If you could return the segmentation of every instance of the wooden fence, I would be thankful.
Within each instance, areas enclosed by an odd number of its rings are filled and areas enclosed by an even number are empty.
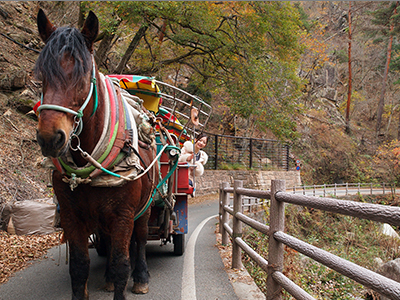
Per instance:
[[[289,203],[374,221],[388,223],[395,226],[400,226],[400,207],[396,207],[327,198],[299,195],[286,193],[285,180],[271,180],[271,191],[255,190],[243,188],[243,181],[234,181],[234,187],[230,187],[228,183],[222,183],[220,189],[219,230],[222,235],[222,244],[228,244],[232,238],[232,268],[242,268],[241,250],[245,251],[267,274],[267,300],[280,300],[282,296],[282,289],[284,289],[296,299],[315,299],[283,274],[284,250],[285,245],[379,293],[391,299],[400,299],[400,283],[369,270],[356,264],[332,254],[284,233],[285,219],[284,209],[285,203]],[[254,220],[243,214],[243,196],[270,200],[269,226]],[[268,261],[257,253],[242,239],[242,222],[269,236],[268,253]],[[233,193],[233,208],[229,206],[229,193]],[[229,214],[233,216],[233,224],[232,229],[228,224]]]

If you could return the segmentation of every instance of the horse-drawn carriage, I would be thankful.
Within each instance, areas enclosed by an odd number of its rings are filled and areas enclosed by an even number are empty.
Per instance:
[[[35,72],[43,83],[41,100],[35,108],[39,116],[37,139],[43,155],[51,159],[54,170],[52,174],[53,188],[59,203],[61,223],[65,239],[69,244],[71,280],[73,299],[88,299],[87,286],[90,262],[88,249],[90,236],[96,235],[95,245],[98,251],[107,254],[106,283],[114,289],[114,299],[125,299],[124,293],[130,273],[134,280],[133,293],[148,293],[149,276],[145,255],[145,245],[148,239],[161,239],[164,243],[173,241],[175,254],[182,254],[184,250],[184,235],[187,231],[187,199],[195,188],[189,185],[189,169],[194,167],[186,163],[180,165],[178,160],[182,143],[193,138],[203,130],[211,114],[211,107],[200,99],[182,90],[151,78],[124,75],[104,76],[97,68],[93,53],[93,46],[99,30],[99,21],[94,13],[90,11],[81,30],[70,27],[56,27],[48,19],[43,11],[39,10],[37,22],[40,36],[46,44],[36,61]]]
[[[121,88],[143,101],[143,106],[156,117],[156,140],[161,182],[155,192],[148,224],[149,228],[148,240],[159,240],[163,243],[173,242],[175,255],[183,255],[185,243],[185,235],[188,230],[187,212],[189,195],[193,196],[195,188],[195,182],[189,183],[189,173],[196,165],[178,161],[180,150],[184,142],[189,140],[193,142],[196,135],[203,131],[212,113],[212,107],[200,98],[174,86],[149,77],[130,75],[108,75],[118,81]]]

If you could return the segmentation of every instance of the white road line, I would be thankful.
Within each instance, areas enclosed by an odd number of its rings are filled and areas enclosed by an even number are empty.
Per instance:
[[[219,215],[213,215],[202,221],[197,227],[192,234],[187,244],[184,257],[183,272],[182,281],[182,285],[181,300],[196,300],[196,296],[195,273],[195,263],[194,259],[195,251],[195,247],[198,236],[204,226],[209,220],[218,216]]]

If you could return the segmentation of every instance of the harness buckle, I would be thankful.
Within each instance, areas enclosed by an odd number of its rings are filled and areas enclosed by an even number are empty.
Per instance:
[[[80,140],[78,135],[74,133],[72,135],[71,133],[70,139],[70,143],[69,145],[71,150],[76,152],[77,151],[79,150],[82,154],[83,152],[83,151],[80,146]],[[77,141],[77,145],[74,147],[72,144],[73,139],[76,139]]]

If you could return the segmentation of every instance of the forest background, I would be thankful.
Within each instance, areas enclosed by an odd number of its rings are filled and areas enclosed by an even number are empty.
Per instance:
[[[3,127],[14,131],[23,116],[11,114],[14,110],[29,111],[40,96],[40,81],[33,76],[33,69],[38,53],[43,46],[36,29],[36,15],[39,8],[43,8],[55,25],[81,26],[88,11],[93,10],[100,20],[100,34],[95,46],[95,58],[101,72],[147,75],[177,86],[201,97],[215,108],[208,131],[212,133],[259,138],[272,138],[290,144],[293,157],[302,161],[301,176],[305,184],[353,182],[382,182],[397,183],[400,179],[399,157],[400,111],[399,95],[400,43],[399,36],[400,24],[398,2],[361,1],[341,2],[329,1],[275,2],[214,2],[120,1],[78,2],[0,2],[1,42],[0,65],[0,96]],[[39,191],[46,191],[44,175],[30,175],[25,168],[34,161],[32,149],[37,149],[34,133],[24,137],[20,132],[13,143],[5,130],[0,137],[20,149],[13,158],[8,155],[12,150],[3,151],[2,161],[4,168],[0,173],[9,177],[16,175],[29,185],[34,181]],[[8,179],[2,180],[1,196],[17,198],[28,192]],[[23,73],[23,84],[16,86],[9,84],[11,74]]]
[[[396,184],[400,176],[398,166],[400,123],[398,94],[399,44],[400,15],[397,11],[398,2],[277,2],[163,2],[81,3],[78,27],[86,12],[91,9],[98,13],[103,29],[96,55],[97,63],[110,73],[129,73],[153,76],[181,87],[200,96],[216,108],[212,132],[249,137],[276,138],[291,144],[294,157],[303,163],[302,174],[303,182],[317,184],[326,183],[384,181]]]

